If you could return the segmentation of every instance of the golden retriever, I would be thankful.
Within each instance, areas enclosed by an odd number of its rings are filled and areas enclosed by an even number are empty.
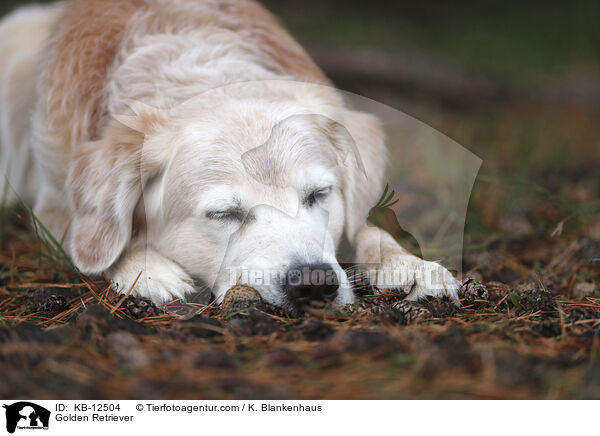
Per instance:
[[[1,91],[0,95],[2,180],[33,205],[36,215],[59,240],[65,234],[65,247],[77,268],[87,274],[107,273],[121,292],[130,290],[159,304],[189,294],[206,285],[219,301],[230,287],[239,282],[253,286],[267,302],[294,311],[308,300],[329,300],[340,305],[354,302],[353,287],[338,260],[342,244],[352,247],[353,260],[369,273],[369,280],[378,287],[404,290],[412,301],[427,296],[458,297],[459,282],[440,264],[422,260],[408,253],[386,232],[365,222],[383,189],[386,152],[383,131],[376,117],[349,109],[320,69],[268,11],[252,0],[68,0],[51,5],[22,7],[0,23]]]

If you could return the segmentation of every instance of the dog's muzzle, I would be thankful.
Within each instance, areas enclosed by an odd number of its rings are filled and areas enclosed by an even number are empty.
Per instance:
[[[288,270],[283,288],[289,300],[296,305],[300,306],[310,301],[332,301],[337,297],[339,285],[339,279],[334,269],[328,264],[300,264],[291,266]]]

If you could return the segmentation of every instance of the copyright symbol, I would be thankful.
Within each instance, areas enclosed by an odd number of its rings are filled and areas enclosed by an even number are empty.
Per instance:
[[[142,404],[137,404],[136,406],[136,410],[139,411],[143,411],[144,407]]]

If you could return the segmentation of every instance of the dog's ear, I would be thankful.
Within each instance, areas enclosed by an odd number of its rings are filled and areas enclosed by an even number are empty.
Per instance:
[[[366,223],[370,210],[376,203],[382,191],[387,163],[387,150],[385,144],[385,136],[379,120],[372,115],[356,111],[346,110],[341,119],[341,123],[334,123],[332,137],[341,153],[341,160],[340,164],[343,168],[344,181],[343,192],[345,204],[345,234],[349,242],[353,243],[358,230]]]
[[[107,130],[105,137],[101,140],[84,144],[77,148],[70,168],[66,186],[74,213],[70,231],[69,250],[75,266],[85,273],[99,273],[109,268],[119,257],[130,240],[132,232],[132,224],[134,211],[140,199],[145,182],[160,171],[160,162],[149,162],[148,153],[143,152],[145,134],[129,128],[118,122],[113,121]]]

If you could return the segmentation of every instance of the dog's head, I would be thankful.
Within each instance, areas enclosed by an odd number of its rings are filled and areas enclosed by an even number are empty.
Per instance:
[[[221,91],[215,99],[202,98],[165,113],[139,104],[132,104],[136,116],[122,117],[108,129],[109,135],[100,143],[88,144],[79,155],[70,177],[75,218],[71,240],[71,251],[75,262],[84,272],[101,272],[115,262],[132,239],[132,229],[163,255],[181,265],[189,274],[212,287],[213,294],[219,299],[236,283],[245,283],[257,289],[265,300],[275,305],[294,309],[307,299],[326,299],[342,305],[353,301],[353,293],[336,254],[343,237],[351,243],[358,228],[365,223],[369,210],[380,194],[385,158],[382,132],[377,120],[370,115],[345,109],[338,99],[313,95],[244,95]]]

